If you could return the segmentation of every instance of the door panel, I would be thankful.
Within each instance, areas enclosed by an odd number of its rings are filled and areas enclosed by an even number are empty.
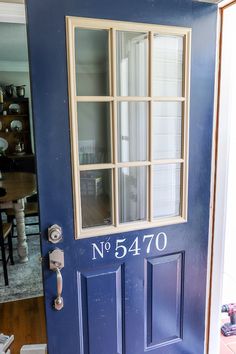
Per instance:
[[[51,0],[46,4],[40,0],[27,0],[27,7],[29,44],[35,132],[42,238],[42,252],[44,260],[44,280],[49,354],[143,354],[148,351],[154,354],[204,354],[206,280],[209,215],[210,174],[214,82],[216,23],[216,6],[204,3],[171,0],[149,1],[140,0],[100,1]],[[71,171],[68,90],[67,79],[66,39],[65,16],[79,16],[192,27],[193,31],[192,46],[189,171],[188,222],[184,224],[160,227],[147,230],[131,230],[125,233],[75,240],[73,213],[72,175]],[[54,223],[61,225],[63,230],[63,241],[56,246],[63,249],[65,254],[65,266],[62,271],[64,283],[63,291],[64,307],[61,311],[55,311],[52,306],[56,293],[56,281],[55,274],[48,270],[48,252],[56,248],[47,239],[47,228]],[[138,238],[138,254],[128,251],[122,259],[116,257],[117,240],[125,240],[122,244],[128,250]],[[153,234],[156,238],[158,234],[164,232],[167,236],[167,243],[156,246],[154,242],[148,251],[146,236]]]
[[[183,253],[173,254],[146,260],[146,272],[145,297],[147,313],[146,318],[146,336],[147,340],[146,345],[146,349],[154,349],[162,346],[166,346],[182,340],[183,312],[183,276],[184,272],[183,261]]]
[[[102,353],[112,353],[121,354],[123,353],[122,330],[122,310],[123,306],[122,285],[124,279],[122,275],[122,266],[112,266],[114,265],[103,268],[99,268],[94,271],[82,272],[78,272],[78,290],[79,306],[78,306],[80,325],[80,343],[81,353],[87,353],[91,354]]]

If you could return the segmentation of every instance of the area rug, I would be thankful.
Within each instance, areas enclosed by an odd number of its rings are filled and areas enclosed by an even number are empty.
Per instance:
[[[13,238],[14,258],[15,265],[8,265],[9,286],[4,286],[4,282],[3,271],[1,261],[0,264],[0,303],[42,296],[43,294],[42,275],[40,257],[41,256],[40,249],[40,240],[39,235],[35,235],[31,236],[27,236],[27,240],[29,252],[29,261],[26,263],[19,263],[19,260],[17,252],[17,242],[16,238]],[[27,228],[32,232],[33,230],[33,225]]]

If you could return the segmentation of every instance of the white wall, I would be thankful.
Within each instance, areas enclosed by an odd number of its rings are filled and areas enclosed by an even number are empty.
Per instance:
[[[236,102],[235,98],[236,90],[236,49],[235,44],[236,22],[236,4],[225,11],[224,24],[223,46],[222,61],[222,72],[226,79],[227,77],[226,87],[221,87],[221,93],[222,97],[221,102],[221,106],[220,119],[225,119],[227,114],[230,124],[229,135],[228,137],[229,141],[228,174],[226,220],[225,243],[224,264],[223,287],[222,303],[236,302],[236,274],[235,270],[236,248],[236,232],[235,213],[236,209],[235,205],[236,199],[236,161],[235,157],[236,147]]]

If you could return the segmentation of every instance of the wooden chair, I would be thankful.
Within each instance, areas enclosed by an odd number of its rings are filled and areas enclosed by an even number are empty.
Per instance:
[[[1,260],[3,264],[3,268],[5,285],[7,286],[9,283],[8,278],[7,265],[10,259],[11,264],[14,265],[13,255],[12,238],[12,224],[10,223],[3,223],[2,219],[2,215],[0,211],[0,242],[1,254],[2,258]],[[6,257],[6,245],[8,245],[8,257]]]
[[[38,217],[38,203],[36,202],[26,202],[25,204],[25,208],[24,212],[25,214],[25,218],[30,217]],[[14,226],[15,213],[14,209],[6,209],[5,212],[7,216],[7,222],[13,225]],[[39,222],[27,223],[27,221],[26,219],[25,226],[30,226],[39,225]],[[29,236],[34,235],[39,233],[26,233],[28,237]]]

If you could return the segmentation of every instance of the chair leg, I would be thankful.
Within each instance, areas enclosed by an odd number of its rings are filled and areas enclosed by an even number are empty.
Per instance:
[[[16,217],[12,216],[7,215],[7,223],[13,224],[12,225],[12,237],[15,238],[18,236],[14,236],[14,228],[17,226],[14,224],[14,220],[15,218]]]
[[[9,283],[8,279],[7,266],[7,262],[6,258],[4,242],[3,237],[0,237],[1,250],[2,256],[3,267],[4,275],[5,286],[7,286]]]
[[[14,265],[13,252],[12,238],[13,234],[13,229],[12,229],[8,236],[8,242],[9,252],[9,256],[11,264],[12,265]]]

